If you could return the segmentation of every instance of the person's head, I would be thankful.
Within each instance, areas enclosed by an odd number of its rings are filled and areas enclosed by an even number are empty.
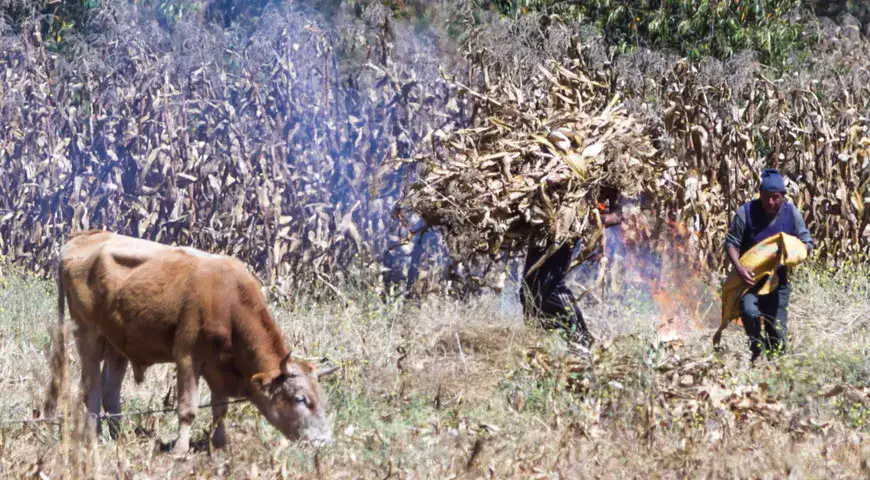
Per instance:
[[[770,218],[775,217],[779,211],[784,201],[786,191],[784,179],[777,169],[765,169],[762,173],[762,178],[760,190],[760,199],[765,214]]]
[[[607,202],[608,208],[612,211],[619,208],[620,200],[620,194],[619,190],[615,187],[611,186],[603,186],[600,190],[597,201],[602,203]]]

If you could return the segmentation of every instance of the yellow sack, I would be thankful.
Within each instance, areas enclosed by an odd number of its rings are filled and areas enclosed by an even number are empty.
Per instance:
[[[739,260],[741,265],[753,272],[753,280],[758,283],[762,278],[767,277],[757,293],[761,295],[766,295],[772,292],[779,284],[779,277],[775,273],[779,266],[794,267],[806,259],[808,254],[806,247],[802,241],[796,237],[785,233],[778,233],[757,244],[745,253]],[[749,289],[736,270],[732,268],[723,285],[721,295],[722,308],[721,325],[714,335],[713,340],[714,346],[719,344],[722,332],[732,320],[740,317],[740,301],[742,297]]]

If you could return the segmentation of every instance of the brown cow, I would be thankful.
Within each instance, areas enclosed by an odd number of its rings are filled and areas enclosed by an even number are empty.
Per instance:
[[[77,328],[75,338],[82,365],[82,396],[92,421],[96,421],[101,404],[108,414],[120,414],[120,388],[129,362],[138,384],[151,364],[174,362],[177,368],[179,434],[173,450],[182,453],[188,450],[191,424],[195,416],[198,378],[203,375],[211,391],[215,424],[214,445],[222,446],[227,442],[223,418],[227,410],[226,401],[231,397],[249,398],[272,424],[290,439],[331,440],[330,426],[325,416],[326,398],[317,379],[335,369],[316,371],[311,363],[292,358],[268,310],[258,282],[242,262],[230,257],[209,254],[186,247],[173,247],[103,231],[90,231],[76,233],[61,249],[58,276],[58,323],[64,321],[64,296],[68,297],[69,313]],[[54,411],[61,381],[55,377],[46,402],[46,414]],[[111,437],[117,437],[118,426],[116,417],[109,424]],[[55,363],[63,353],[62,343],[54,348]],[[101,379],[100,362],[105,361]]]

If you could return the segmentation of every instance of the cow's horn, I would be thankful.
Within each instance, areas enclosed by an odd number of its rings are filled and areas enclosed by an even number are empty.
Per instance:
[[[316,375],[318,378],[326,376],[336,371],[341,367],[337,366],[332,366],[330,367],[322,368],[317,370]]]
[[[292,360],[291,357],[292,352],[288,352],[288,353],[281,361],[280,365],[280,369],[283,374],[287,376],[294,376],[290,369]]]

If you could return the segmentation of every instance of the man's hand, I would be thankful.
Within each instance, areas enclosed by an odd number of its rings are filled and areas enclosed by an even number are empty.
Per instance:
[[[750,287],[755,285],[754,273],[740,264],[739,259],[739,251],[733,246],[728,246],[727,250],[730,260],[743,281]]]
[[[606,228],[621,224],[623,220],[623,215],[620,213],[610,213],[603,216],[602,220]]]
[[[736,267],[737,272],[746,284],[751,287],[755,285],[754,274],[755,273],[740,265]]]

